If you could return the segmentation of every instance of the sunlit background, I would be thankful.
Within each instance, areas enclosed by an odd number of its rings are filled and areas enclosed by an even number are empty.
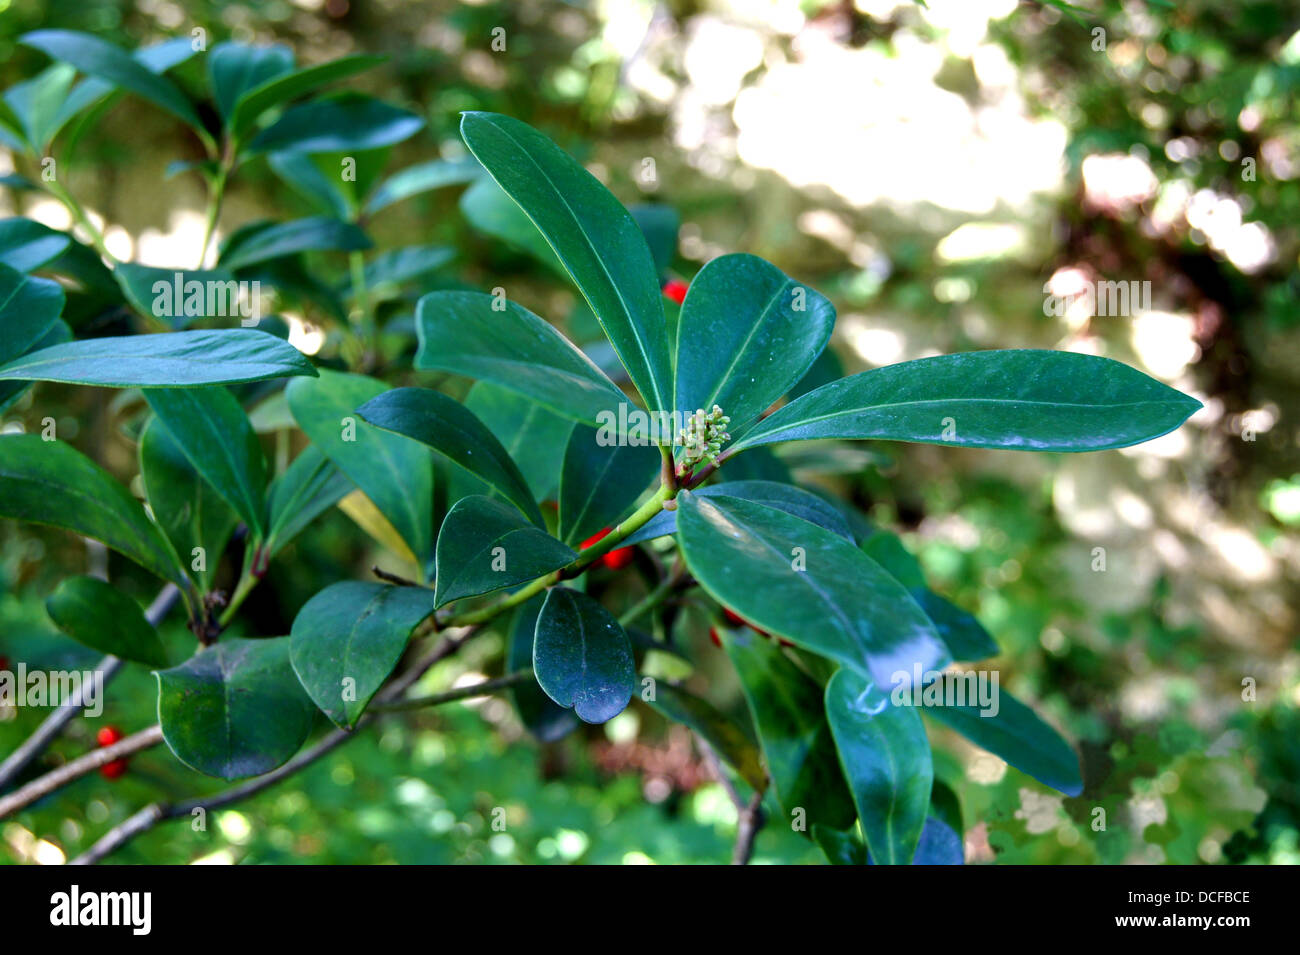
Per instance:
[[[684,279],[721,252],[755,252],[831,296],[840,314],[833,344],[846,372],[951,351],[1007,347],[1055,348],[1118,358],[1201,400],[1206,407],[1171,436],[1121,452],[1057,457],[890,444],[845,447],[841,474],[796,473],[852,496],[876,521],[901,531],[939,590],[976,613],[1002,646],[1002,680],[1078,741],[1085,760],[1086,795],[1070,801],[1010,778],[1002,761],[948,738],[938,771],[963,798],[970,862],[1300,862],[1300,671],[1296,650],[1300,557],[1300,314],[1297,310],[1300,197],[1300,3],[1080,1],[1078,13],[1016,0],[905,0],[454,4],[333,0],[210,3],[0,0],[0,79],[8,86],[44,64],[13,38],[42,25],[85,29],[131,46],[204,28],[215,38],[290,42],[302,63],[356,51],[388,53],[390,66],[355,85],[420,111],[430,127],[395,153],[393,165],[459,153],[458,111],[485,107],[542,127],[628,202],[669,203],[682,218],[675,272]],[[527,739],[504,698],[399,722],[349,746],[299,779],[217,817],[209,833],[161,827],[120,854],[123,861],[421,861],[664,862],[725,860],[736,812],[684,734],[637,707],[602,728],[544,748]],[[126,99],[61,162],[116,256],[163,267],[192,263],[201,245],[203,194],[197,178],[164,175],[172,159],[198,157],[198,145],[146,104]],[[0,824],[0,842],[15,861],[61,862],[162,788],[184,795],[192,780],[158,752],[138,758],[128,779],[79,783],[74,813],[37,809]],[[381,244],[438,241],[463,247],[462,280],[491,288],[503,273],[538,312],[563,321],[573,292],[467,228],[452,193],[406,203],[372,224]],[[4,527],[0,651],[25,652],[54,640],[40,604],[60,573],[86,560],[65,538]],[[340,553],[362,565],[346,518],[334,514],[276,583],[283,620],[326,580]],[[223,233],[270,210],[302,212],[264,165],[243,169],[222,221]],[[755,861],[816,861],[820,853],[778,825],[760,835]],[[132,729],[149,719],[152,679],[120,684],[110,715]],[[498,634],[433,676],[442,683],[479,676],[501,648]],[[0,210],[69,228],[62,205],[0,191]],[[71,428],[111,423],[110,394],[68,397]],[[714,698],[738,692],[721,659],[690,677]],[[326,339],[309,315],[287,312],[295,345],[314,353]],[[130,474],[130,443],[107,435],[101,451]],[[18,714],[0,712],[0,750],[21,738]],[[506,808],[507,832],[490,828],[494,808]],[[504,28],[506,51],[491,50],[493,29]],[[93,725],[63,751],[86,749]]]

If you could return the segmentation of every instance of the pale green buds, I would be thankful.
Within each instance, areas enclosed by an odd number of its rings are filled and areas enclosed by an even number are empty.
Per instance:
[[[703,409],[699,409],[688,418],[686,427],[680,431],[677,440],[684,450],[681,466],[683,470],[689,469],[703,461],[715,463],[723,444],[732,437],[725,429],[731,420],[716,403],[707,415]]]

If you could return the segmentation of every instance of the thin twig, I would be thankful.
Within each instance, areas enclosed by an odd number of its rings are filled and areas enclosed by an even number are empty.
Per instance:
[[[765,822],[765,815],[762,808],[763,792],[755,792],[747,805],[739,813],[737,840],[734,849],[732,863],[736,865],[746,865],[751,859],[757,834]]]
[[[156,745],[163,740],[160,725],[156,724],[116,743],[91,751],[36,779],[12,793],[0,798],[0,820],[37,801],[50,793],[111,762]]]
[[[371,571],[379,579],[398,586],[411,587],[416,587],[421,586],[415,582],[409,579],[385,570],[377,565],[372,565]]]
[[[533,674],[531,670],[515,672],[502,677],[481,681],[440,693],[372,705],[368,707],[369,712],[384,713],[406,711],[439,705],[458,700],[484,696],[496,690],[512,687],[533,678]]]
[[[36,731],[0,764],[0,790],[6,788],[26,766],[46,750],[72,720],[80,715],[85,703],[80,691],[77,696],[46,718]],[[180,591],[175,584],[167,584],[158,594],[146,612],[145,617],[151,625],[158,626],[177,601]],[[102,675],[101,690],[123,666],[122,661],[112,656],[105,656],[96,668]]]

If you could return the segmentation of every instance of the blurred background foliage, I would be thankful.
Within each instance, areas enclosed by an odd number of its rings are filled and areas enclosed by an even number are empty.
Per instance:
[[[392,152],[387,168],[459,153],[458,110],[506,112],[544,129],[629,203],[668,203],[683,221],[671,271],[683,280],[720,252],[753,251],[831,296],[839,311],[834,353],[846,371],[955,350],[1003,347],[1063,348],[1118,357],[1203,400],[1206,407],[1170,437],[1117,453],[1046,457],[927,446],[859,445],[835,450],[836,473],[812,472],[798,453],[759,462],[843,493],[917,552],[935,588],[976,613],[1000,643],[1002,680],[1080,743],[1085,793],[1066,800],[953,738],[935,772],[961,797],[970,862],[1300,862],[1300,674],[1296,649],[1300,554],[1300,311],[1300,120],[1300,2],[1083,0],[1074,5],[992,0],[862,1],[715,0],[483,3],[341,0],[231,2],[0,0],[0,85],[31,77],[46,61],[14,38],[40,26],[85,30],[130,47],[204,28],[210,41],[287,42],[305,64],[352,52],[387,53],[389,65],[350,84],[419,111],[429,128]],[[701,862],[727,859],[736,812],[683,732],[644,707],[550,745],[529,740],[505,697],[389,721],[289,782],[212,818],[204,832],[182,822],[158,827],[113,858],[123,862]],[[106,224],[114,253],[156,266],[192,262],[200,242],[204,196],[196,176],[165,177],[170,161],[202,158],[197,142],[146,103],[126,97],[58,156],[69,187]],[[460,250],[442,284],[497,287],[589,342],[595,335],[565,282],[468,224],[451,189],[389,209],[370,226],[379,247],[438,242]],[[187,797],[204,782],[156,748],[113,782],[95,776],[0,825],[0,859],[60,862],[154,797]],[[88,666],[95,657],[56,633],[42,606],[59,579],[109,560],[70,537],[8,522],[0,530],[0,656],[36,667]],[[262,633],[284,632],[303,601],[346,569],[361,578],[376,556],[362,533],[337,511],[306,531],[246,606]],[[44,387],[6,414],[5,427],[38,428],[41,417],[126,480],[134,474],[134,447],[113,392]],[[154,720],[155,681],[141,669],[116,681],[103,717],[76,721],[52,759],[83,753],[106,721],[133,732]],[[308,214],[262,161],[240,170],[222,219],[222,235],[255,218]],[[681,623],[700,661],[690,685],[738,706],[738,689],[700,614]],[[432,687],[497,671],[505,635],[497,631],[428,677]],[[758,837],[755,861],[818,862],[820,852],[776,822]],[[386,362],[410,365],[412,297],[385,304]],[[1150,282],[1142,306],[1114,311],[1071,296],[1094,282]],[[62,207],[7,192],[0,210],[68,227]],[[0,751],[12,750],[43,714],[0,709]],[[114,556],[115,585],[147,603],[153,584]],[[304,314],[293,319],[299,347],[321,348],[323,337]],[[199,57],[175,73],[190,91],[204,90]],[[167,635],[178,654],[192,637],[176,622]],[[342,276],[346,262],[324,255],[319,265]]]

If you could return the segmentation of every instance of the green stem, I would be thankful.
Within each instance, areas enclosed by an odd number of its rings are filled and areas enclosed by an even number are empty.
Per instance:
[[[228,162],[224,158],[211,185],[205,215],[205,228],[197,268],[202,269],[206,263],[207,253],[213,237],[223,204],[225,188],[230,169]]]
[[[394,702],[371,704],[368,708],[371,713],[404,711],[439,705],[449,702],[485,695],[496,690],[512,687],[526,682],[534,678],[531,669],[512,673],[502,677],[483,681],[441,693],[393,701]]]
[[[266,553],[264,545],[259,542],[249,548],[245,555],[244,566],[235,590],[232,594],[227,605],[218,620],[218,626],[223,630],[228,626],[243,603],[262,578],[265,569],[262,565]]]
[[[111,262],[117,263],[116,257],[108,250],[103,234],[97,229],[80,203],[57,181],[52,180],[44,184],[45,191],[52,195],[62,203],[69,211],[75,220],[87,234],[92,245],[101,256]]]

